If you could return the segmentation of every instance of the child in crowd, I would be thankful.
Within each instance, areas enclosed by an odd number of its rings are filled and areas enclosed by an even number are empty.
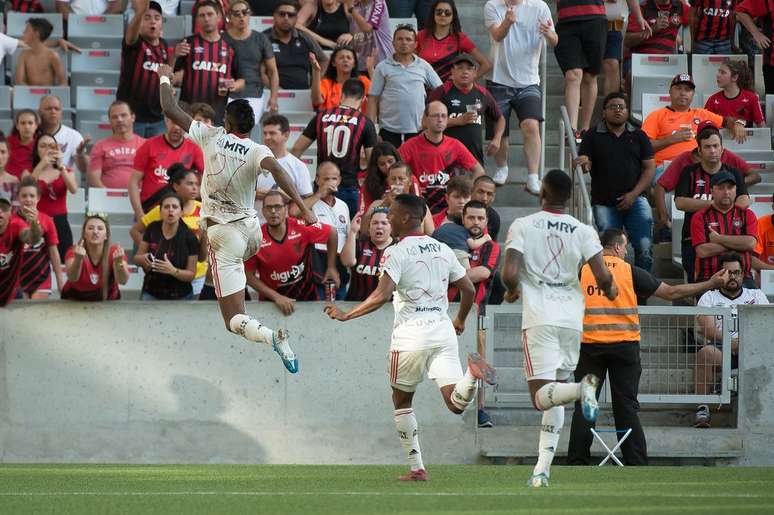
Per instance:
[[[490,235],[485,232],[477,239],[472,238],[468,230],[463,226],[454,222],[450,222],[442,225],[433,232],[432,237],[443,243],[447,244],[452,250],[460,263],[466,270],[470,268],[469,260],[471,251],[479,248],[491,239]]]
[[[15,80],[16,85],[53,86],[67,85],[67,80],[63,63],[56,52],[46,46],[45,43],[54,28],[48,20],[41,18],[30,18],[27,23],[21,40],[28,45],[30,49],[22,51],[16,63]]]

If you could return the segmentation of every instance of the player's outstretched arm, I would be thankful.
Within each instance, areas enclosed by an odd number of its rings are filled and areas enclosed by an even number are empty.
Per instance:
[[[391,277],[387,274],[383,273],[380,278],[377,287],[364,301],[348,312],[340,311],[335,305],[329,305],[324,308],[325,313],[332,319],[342,321],[346,321],[366,315],[378,309],[390,300],[395,289],[395,284]]]
[[[304,203],[290,176],[277,160],[272,157],[267,157],[262,160],[260,165],[262,169],[268,170],[272,175],[279,188],[289,196],[293,202],[299,209],[303,218],[309,225],[317,222],[317,218],[314,214]]]
[[[454,286],[460,291],[460,306],[456,318],[452,321],[457,334],[463,334],[465,327],[465,322],[472,306],[475,294],[475,287],[467,275],[451,283]]]
[[[193,120],[177,103],[172,85],[174,78],[174,73],[172,67],[166,64],[160,64],[157,70],[160,80],[160,103],[165,116],[171,120],[177,125],[187,132],[189,131]]]
[[[592,257],[588,262],[592,272],[597,282],[598,287],[603,291],[606,297],[610,300],[614,300],[618,296],[618,291],[613,278],[606,265],[601,251]]]
[[[523,258],[522,253],[509,247],[506,252],[502,275],[502,282],[506,289],[504,299],[508,302],[515,302],[520,297],[519,286],[519,271]]]

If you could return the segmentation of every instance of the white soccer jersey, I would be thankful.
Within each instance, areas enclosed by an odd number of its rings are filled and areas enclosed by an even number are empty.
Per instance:
[[[188,132],[192,140],[202,148],[205,160],[205,168],[201,185],[202,209],[201,219],[211,219],[218,223],[225,223],[256,216],[254,207],[257,178],[261,171],[261,162],[268,157],[273,157],[271,150],[266,146],[258,144],[247,138],[243,138],[227,133],[223,127],[209,127],[201,122],[193,121]]]
[[[732,338],[738,337],[737,311],[736,306],[743,304],[753,305],[762,304],[769,304],[767,297],[760,289],[751,289],[743,288],[741,292],[737,297],[733,298],[728,297],[719,290],[711,290],[704,293],[700,298],[697,305],[704,307],[728,307],[732,308],[732,323],[729,329]],[[717,316],[715,322],[717,331],[721,331],[723,326],[722,320],[722,316]]]
[[[523,305],[522,329],[544,325],[567,328],[582,331],[585,305],[579,282],[579,269],[589,259],[602,250],[598,235],[593,228],[580,222],[570,215],[545,211],[514,220],[509,230],[506,247],[523,253],[523,263],[520,274]]]
[[[451,249],[446,245],[428,236],[406,236],[398,243],[386,249],[383,256],[383,271],[396,283],[396,291],[393,297],[395,316],[391,348],[395,350],[422,350],[456,343],[456,334],[448,314],[448,301],[447,294],[449,283],[459,280],[465,275],[465,270],[459,263]]]

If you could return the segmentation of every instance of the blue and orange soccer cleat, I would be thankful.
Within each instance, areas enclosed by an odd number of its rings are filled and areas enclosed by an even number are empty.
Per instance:
[[[299,363],[297,358],[291,348],[288,341],[289,337],[288,332],[283,329],[279,329],[274,332],[272,338],[272,345],[273,349],[280,357],[286,369],[293,374],[297,373],[299,369]]]

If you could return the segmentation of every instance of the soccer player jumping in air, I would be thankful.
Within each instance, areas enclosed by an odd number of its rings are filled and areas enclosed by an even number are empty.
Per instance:
[[[252,109],[246,100],[235,100],[226,106],[225,127],[210,127],[194,120],[180,108],[175,99],[171,81],[174,73],[169,65],[159,65],[161,105],[165,115],[188,133],[193,141],[202,148],[205,158],[205,167],[201,187],[202,206],[201,219],[209,245],[209,259],[219,304],[227,329],[251,341],[270,344],[279,355],[288,371],[295,374],[298,370],[298,361],[288,342],[288,335],[284,330],[273,331],[246,314],[244,291],[246,282],[243,262],[257,253],[261,240],[261,229],[254,206],[257,178],[263,168],[271,173],[279,187],[291,197],[307,223],[316,223],[316,217],[303,203],[289,175],[275,159],[269,148],[251,141],[249,135],[255,123]]]
[[[490,384],[495,384],[495,371],[477,354],[469,354],[467,371],[463,374],[459,359],[457,335],[464,331],[465,321],[472,305],[475,289],[456,257],[448,246],[422,234],[420,229],[426,210],[424,200],[413,195],[401,194],[393,202],[388,216],[394,236],[401,238],[399,243],[385,249],[382,274],[376,289],[368,298],[350,311],[345,313],[332,305],[326,306],[325,311],[332,319],[347,321],[371,313],[393,298],[395,318],[390,349],[389,374],[393,393],[394,417],[397,430],[411,467],[411,471],[399,479],[407,481],[424,481],[428,478],[422,460],[418,436],[418,424],[412,408],[412,399],[417,386],[426,376],[436,382],[448,409],[460,415],[474,399],[477,389],[477,380],[484,379]],[[461,302],[456,318],[452,321],[448,315],[447,291],[450,283],[461,291]]]
[[[525,373],[534,407],[543,412],[539,443],[538,461],[527,485],[535,487],[548,486],[551,465],[564,421],[564,405],[581,399],[584,417],[591,422],[595,421],[598,410],[596,391],[599,379],[590,373],[579,383],[566,383],[576,367],[579,357],[585,301],[580,287],[579,270],[587,260],[597,282],[599,294],[613,300],[617,295],[617,289],[602,257],[602,248],[596,231],[564,212],[572,191],[572,180],[562,170],[552,170],[544,176],[540,193],[542,211],[514,221],[509,230],[506,246],[506,257],[502,277],[506,288],[505,301],[514,302],[520,297],[519,282],[523,291],[522,334]]]

